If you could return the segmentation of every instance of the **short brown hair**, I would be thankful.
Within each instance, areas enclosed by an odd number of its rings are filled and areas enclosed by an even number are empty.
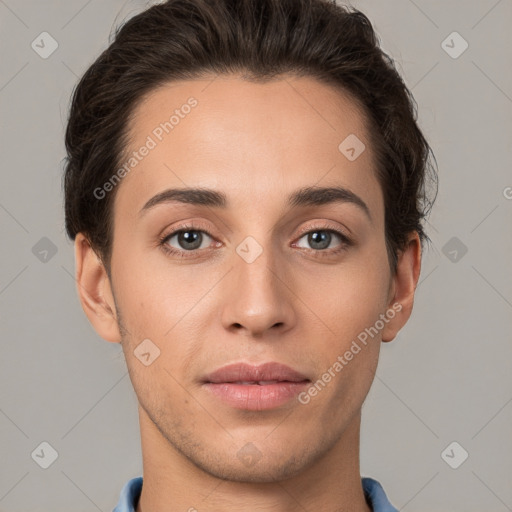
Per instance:
[[[437,190],[437,174],[430,158],[432,151],[416,122],[416,103],[396,69],[393,60],[380,49],[378,38],[368,18],[356,9],[339,5],[327,0],[170,0],[153,6],[133,17],[116,30],[114,40],[87,70],[74,90],[65,137],[67,155],[63,182],[65,195],[65,225],[68,236],[73,240],[78,232],[84,233],[110,273],[113,233],[113,210],[114,190],[101,200],[95,199],[93,192],[117,172],[127,141],[128,121],[140,99],[151,90],[174,80],[199,78],[211,73],[220,74],[243,73],[245,79],[260,81],[276,79],[285,73],[312,77],[349,93],[363,109],[370,127],[370,137],[385,202],[385,234],[390,268],[395,272],[399,251],[404,249],[410,232],[417,231],[422,242],[428,238],[422,226],[422,220],[429,212],[435,199],[429,200],[425,186],[429,178]]]

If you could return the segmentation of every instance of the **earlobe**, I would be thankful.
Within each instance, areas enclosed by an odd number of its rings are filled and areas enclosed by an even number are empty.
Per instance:
[[[417,286],[421,268],[421,242],[418,233],[415,231],[410,235],[408,243],[403,251],[399,253],[396,273],[392,278],[392,284],[391,288],[394,292],[388,305],[388,311],[393,310],[394,314],[391,320],[387,323],[382,332],[382,341],[387,342],[392,341],[407,322],[412,312],[415,291]]]
[[[75,251],[76,279],[79,298],[83,309],[90,322],[98,334],[104,339],[111,342],[121,342],[119,326],[116,315],[116,310],[109,277],[102,262],[92,248],[88,240],[82,233],[77,233],[75,240]]]

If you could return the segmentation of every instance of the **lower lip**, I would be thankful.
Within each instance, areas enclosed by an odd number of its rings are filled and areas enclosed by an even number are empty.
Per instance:
[[[255,384],[217,383],[208,383],[204,384],[205,388],[230,406],[239,409],[258,411],[276,408],[288,402],[301,392],[309,383],[309,381],[295,382],[284,382],[264,385]]]

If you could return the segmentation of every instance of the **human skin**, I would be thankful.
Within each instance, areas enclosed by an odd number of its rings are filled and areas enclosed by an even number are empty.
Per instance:
[[[359,462],[361,407],[374,379],[381,343],[393,340],[410,316],[421,264],[421,246],[417,232],[411,233],[407,247],[399,255],[397,271],[392,275],[385,246],[384,202],[362,113],[349,96],[312,78],[286,75],[266,84],[249,83],[234,74],[171,83],[150,92],[137,107],[130,125],[130,151],[139,148],[156,127],[193,95],[199,104],[119,183],[114,205],[114,236],[110,278],[82,233],[77,235],[75,244],[78,290],[82,306],[98,334],[108,341],[122,344],[132,385],[138,397],[144,482],[137,512],[204,510],[222,512],[262,510],[276,512],[303,510],[370,512],[363,496]],[[293,399],[278,407],[258,412],[234,408],[207,391],[202,381],[205,375],[226,364],[240,361],[255,365],[273,360],[291,366],[315,383],[360,334],[396,304],[402,307],[358,353],[306,406]],[[229,203],[226,209],[171,202],[138,213],[148,200],[167,188],[202,187],[225,193]],[[346,187],[365,202],[371,216],[349,201],[290,208],[285,199],[298,189],[306,187]],[[199,250],[187,251],[176,236],[166,242],[186,257],[165,254],[158,238],[179,228],[184,221],[204,234]],[[313,231],[338,230],[353,238],[337,255],[331,252],[345,244],[333,233],[327,249],[314,249],[301,228]],[[350,133],[366,143],[366,150],[351,162],[337,148]],[[147,367],[134,355],[135,348],[147,338],[160,349],[160,355]],[[262,247],[262,253],[249,264],[235,249],[249,235]],[[251,442],[262,456],[255,464],[246,464],[236,453]]]

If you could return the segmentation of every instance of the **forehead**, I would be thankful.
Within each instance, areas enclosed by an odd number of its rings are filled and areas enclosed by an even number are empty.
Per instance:
[[[373,153],[370,148],[365,115],[350,95],[309,77],[283,76],[267,83],[254,83],[237,76],[213,76],[202,79],[174,82],[161,86],[145,95],[136,105],[129,122],[129,141],[124,164],[132,154],[145,146],[151,148],[126,174],[117,193],[116,204],[140,208],[145,200],[166,188],[199,186],[223,190],[228,197],[236,197],[246,205],[256,197],[277,201],[285,195],[275,192],[284,189],[295,190],[303,186],[318,186],[339,185],[364,192],[369,203],[379,202],[380,189],[376,180]],[[342,152],[355,143],[357,152],[366,147],[354,161]]]
[[[146,93],[138,102],[134,109],[128,124],[130,137],[134,144],[143,143],[146,135],[158,130],[159,125],[170,122],[173,138],[180,141],[180,133],[195,144],[215,139],[217,145],[220,141],[215,135],[244,135],[238,130],[257,131],[258,139],[253,140],[255,144],[261,139],[268,139],[278,135],[296,139],[301,137],[316,142],[313,131],[319,128],[319,137],[329,133],[336,140],[349,130],[363,138],[367,137],[366,118],[357,100],[348,92],[323,83],[312,77],[298,77],[284,75],[277,79],[263,83],[250,82],[236,75],[214,75],[202,79],[172,82]],[[193,133],[184,126],[192,122],[194,126]],[[217,129],[207,135],[213,121]],[[192,102],[196,106],[188,108]],[[188,118],[193,121],[183,123]]]

